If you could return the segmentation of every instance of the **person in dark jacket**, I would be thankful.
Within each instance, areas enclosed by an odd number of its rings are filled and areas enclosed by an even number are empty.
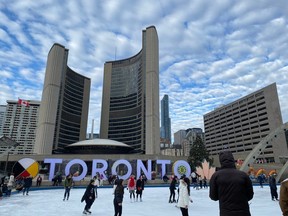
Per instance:
[[[175,197],[175,193],[177,181],[177,176],[174,176],[171,181],[169,189],[170,191],[169,203],[173,203],[176,202]]]
[[[275,178],[276,174],[271,174],[273,175],[269,176],[269,184],[270,190],[272,201],[276,200],[274,199],[278,200],[278,196],[277,189],[276,180]]]
[[[83,196],[81,200],[82,203],[85,199],[86,204],[84,209],[83,214],[87,214],[87,213],[91,214],[92,212],[90,210],[91,207],[96,198],[94,186],[94,180],[92,179],[87,187]]]
[[[144,185],[145,183],[141,174],[140,176],[136,183],[136,201],[138,201],[138,196],[140,196],[140,202],[142,202],[142,194],[144,189]]]
[[[70,174],[66,176],[64,183],[64,189],[65,189],[63,201],[65,201],[66,198],[66,196],[68,201],[70,195],[70,191],[72,187],[74,182],[73,181],[72,174]]]
[[[28,176],[24,179],[23,194],[24,195],[25,195],[25,191],[27,196],[28,195],[30,187],[32,186],[32,176],[30,176],[32,175]]]
[[[117,185],[114,192],[114,201],[113,199],[114,209],[115,213],[114,216],[121,216],[122,214],[122,206],[124,194],[124,192],[123,179],[119,179],[117,182]]]
[[[219,200],[220,216],[251,216],[248,202],[252,199],[254,194],[253,189],[252,183],[248,175],[244,172],[236,169],[234,157],[230,151],[224,151],[219,154],[219,158],[221,166],[221,169],[215,172],[212,176],[210,180],[210,188],[209,195],[212,200],[217,201]]]

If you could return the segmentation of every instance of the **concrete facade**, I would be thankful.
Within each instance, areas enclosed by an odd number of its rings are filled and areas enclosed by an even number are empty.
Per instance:
[[[35,139],[36,135],[36,131],[38,120],[39,115],[40,101],[29,101],[29,106],[22,106],[18,104],[18,101],[12,100],[8,100],[7,103],[6,113],[3,126],[3,135],[7,136],[20,144],[11,154],[32,154],[34,150]],[[0,147],[0,153],[5,151],[7,147]]]
[[[155,27],[151,26],[142,31],[142,48],[140,52],[134,56],[126,59],[106,62],[104,66],[104,74],[103,89],[100,134],[100,138],[115,140],[126,144],[134,148],[134,153],[149,154],[160,154],[160,141],[159,108],[159,45],[157,32]]]
[[[218,160],[217,154],[222,150],[229,149],[238,158],[245,159],[255,146],[271,132],[279,127],[283,124],[279,102],[277,91],[276,83],[272,84],[259,90],[229,104],[216,109],[213,111],[204,115],[205,141],[207,149],[216,160]],[[284,133],[282,133],[270,144],[266,148],[256,160],[266,163],[279,163],[279,155],[288,155],[287,144]]]
[[[62,151],[67,145],[86,139],[86,135],[88,115],[90,88],[90,79],[79,74],[70,69],[67,65],[68,55],[68,49],[59,44],[54,44],[49,52],[48,56],[45,76],[45,80],[43,88],[40,112],[39,115],[39,121],[35,145],[34,153],[39,154],[52,154],[52,151]]]

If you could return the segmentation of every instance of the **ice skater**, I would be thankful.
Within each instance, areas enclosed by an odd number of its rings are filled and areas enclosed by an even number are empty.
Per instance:
[[[137,193],[136,197],[136,201],[138,201],[138,197],[140,197],[140,202],[142,202],[142,195],[144,188],[144,181],[142,175],[140,175],[140,176],[136,183],[136,195]]]
[[[81,202],[85,201],[86,204],[84,208],[83,214],[89,214],[87,213],[91,214],[92,212],[91,213],[90,209],[96,198],[96,196],[94,188],[94,180],[92,179],[91,178],[90,182],[87,187],[83,196],[81,200]]]
[[[132,196],[133,198],[134,203],[135,201],[135,192],[136,184],[134,175],[131,175],[128,181],[127,186],[128,191],[129,189],[130,198],[130,202],[132,202]]]
[[[278,195],[277,191],[276,178],[275,180],[276,173],[275,173],[269,176],[269,184],[271,196],[272,201],[277,200],[278,202]]]
[[[119,179],[117,182],[117,185],[115,189],[114,196],[113,204],[114,206],[114,212],[115,212],[114,216],[121,216],[122,214],[122,206],[124,194],[124,192],[123,179]]]
[[[169,203],[173,203],[175,202],[176,204],[175,193],[177,181],[177,176],[174,176],[171,181],[169,188],[170,192]]]
[[[182,216],[189,216],[188,212],[189,202],[191,201],[192,203],[192,199],[190,200],[190,182],[188,178],[184,176],[183,175],[180,179],[179,188],[179,197],[177,205],[180,209],[182,214]]]
[[[64,189],[65,189],[63,201],[65,201],[66,198],[68,200],[70,196],[70,191],[73,185],[73,181],[72,174],[70,174],[66,176],[64,183]]]
[[[29,193],[30,188],[32,185],[32,179],[33,179],[31,175],[29,176],[27,176],[24,180],[23,191],[23,195],[25,195],[25,192],[27,196]]]

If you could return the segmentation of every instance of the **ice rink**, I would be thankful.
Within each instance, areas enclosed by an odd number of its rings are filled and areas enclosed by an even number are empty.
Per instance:
[[[24,195],[21,193],[14,193],[9,197],[0,200],[0,216],[12,215],[15,216],[41,216],[45,215],[50,216],[67,216],[82,215],[85,204],[80,202],[82,196],[86,188],[72,188],[69,201],[63,201],[64,189],[38,190],[31,190],[28,196]],[[169,187],[149,187],[147,186],[143,192],[143,202],[130,202],[128,190],[125,189],[125,191],[122,216],[172,216],[182,215],[179,209],[175,207],[175,203],[168,203],[169,195]],[[278,201],[272,201],[271,199],[269,186],[264,186],[264,188],[260,188],[259,186],[254,186],[254,197],[250,202],[250,209],[252,216],[280,216],[281,212]],[[212,201],[208,196],[209,190],[207,189],[196,190],[191,188],[191,196],[193,200],[189,207],[189,216],[215,216],[219,215],[218,202]],[[91,208],[92,214],[90,215],[109,216],[114,216],[112,186],[110,188],[98,188],[98,197]],[[279,194],[279,185],[277,190]]]

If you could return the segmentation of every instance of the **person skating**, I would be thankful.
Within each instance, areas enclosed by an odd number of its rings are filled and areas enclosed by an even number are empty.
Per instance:
[[[278,200],[277,186],[275,177],[276,175],[277,174],[273,174],[269,176],[269,184],[271,196],[272,201],[277,200]]]
[[[29,193],[30,188],[32,185],[32,179],[33,179],[31,175],[29,176],[27,176],[24,180],[23,191],[23,195],[25,195],[25,192],[27,196]]]
[[[169,203],[173,203],[176,202],[175,195],[176,186],[177,182],[177,176],[173,176],[173,177],[170,184],[169,188],[170,192]]]
[[[84,195],[82,197],[81,202],[85,201],[86,204],[84,208],[83,214],[89,214],[87,213],[91,214],[92,212],[91,213],[90,209],[96,198],[94,187],[94,181],[92,178],[89,183],[87,187],[86,188]]]
[[[65,201],[66,198],[68,200],[70,196],[70,191],[73,185],[73,179],[71,174],[70,174],[66,176],[64,183],[64,189],[65,189],[63,201]]]
[[[117,182],[117,185],[114,192],[114,201],[113,199],[114,211],[115,212],[114,216],[121,216],[122,214],[122,208],[124,193],[123,179],[119,179]]]
[[[189,216],[188,212],[189,202],[189,201],[193,202],[190,199],[190,182],[188,178],[184,176],[183,175],[180,179],[179,184],[179,197],[177,205],[180,209],[182,214],[182,216]]]
[[[210,180],[210,188],[209,195],[212,200],[217,201],[219,200],[220,216],[251,216],[248,202],[252,199],[254,194],[253,189],[252,183],[248,175],[244,172],[240,171],[236,169],[234,157],[230,151],[225,151],[219,153],[219,160],[221,165],[221,169],[215,172],[212,176]]]
[[[136,183],[134,175],[131,175],[128,181],[127,186],[128,191],[129,189],[130,198],[130,202],[132,202],[132,198],[133,196],[133,201],[135,201],[135,193]]]
[[[144,188],[144,181],[142,175],[140,175],[140,176],[136,183],[136,195],[137,193],[136,197],[136,201],[138,201],[138,197],[140,197],[140,202],[142,202],[142,195]]]

